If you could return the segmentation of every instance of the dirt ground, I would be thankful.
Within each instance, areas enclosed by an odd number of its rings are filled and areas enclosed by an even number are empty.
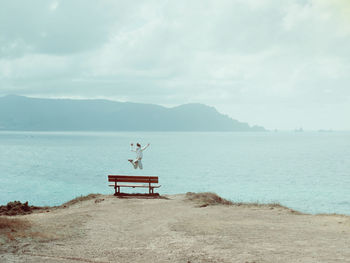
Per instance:
[[[0,230],[0,262],[181,262],[185,263],[206,262],[240,262],[244,263],[277,262],[350,262],[350,217],[338,215],[305,215],[277,205],[240,205],[218,204],[197,198],[193,195],[172,195],[157,199],[129,198],[118,198],[114,196],[96,195],[85,200],[27,215],[11,217],[0,217],[4,220],[18,220],[25,222],[17,230],[12,227]]]

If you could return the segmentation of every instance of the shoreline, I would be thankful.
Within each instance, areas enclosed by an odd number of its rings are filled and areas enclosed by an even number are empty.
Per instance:
[[[89,193],[91,194],[78,196],[70,200],[59,205],[49,206],[41,206],[31,205],[27,203],[29,202],[22,203],[19,201],[15,200],[3,205],[0,204],[0,216],[14,216],[30,214],[33,212],[40,212],[52,209],[66,208],[68,206],[81,202],[105,196],[105,197],[112,196],[119,198],[111,193],[110,195],[98,193]],[[186,193],[182,193],[166,195],[159,195],[159,197],[150,197],[150,199],[154,199],[161,198],[164,196],[189,195],[187,194],[210,195],[215,196],[220,199],[224,202],[231,206],[244,207],[265,207],[269,208],[278,207],[292,212],[293,213],[302,215],[325,216],[339,216],[350,217],[350,215],[338,213],[313,213],[303,212],[289,207],[281,204],[277,202],[268,203],[250,202],[237,202],[222,198],[213,192],[200,192],[198,193],[188,192]],[[26,204],[33,208],[30,213],[20,213],[11,215],[7,215],[1,212],[1,208],[5,208],[8,204],[18,202],[23,206]],[[139,198],[147,197],[147,194],[126,194],[123,196],[118,197],[120,198]],[[209,202],[213,202],[213,200],[207,200]],[[205,202],[205,200],[201,201]]]

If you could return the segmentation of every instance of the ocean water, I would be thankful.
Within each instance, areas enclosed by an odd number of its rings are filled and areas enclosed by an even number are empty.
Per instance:
[[[116,133],[50,132],[0,132],[0,205],[14,200],[27,201],[34,205],[58,205],[75,197],[92,193],[113,194],[114,188],[108,187],[107,174],[155,175],[159,176],[161,187],[157,192],[164,194],[211,191],[231,200],[243,202],[277,202],[299,211],[311,213],[335,213],[350,214],[350,133],[334,132],[330,133],[308,132],[232,133],[170,133],[138,132]],[[130,142],[151,143],[150,147],[144,152],[143,170],[134,170],[126,159],[135,157],[129,146]],[[148,190],[140,188],[139,192]]]

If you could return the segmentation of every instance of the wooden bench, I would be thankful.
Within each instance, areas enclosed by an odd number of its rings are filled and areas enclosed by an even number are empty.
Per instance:
[[[161,186],[159,185],[151,185],[154,184],[158,184],[158,177],[152,176],[136,176],[116,175],[108,175],[108,182],[113,182],[114,184],[108,186],[113,186],[115,190],[115,195],[117,195],[121,194],[120,192],[120,188],[123,187],[130,187],[134,188],[137,187],[149,188],[149,194],[154,194],[154,188],[158,188]],[[130,185],[120,184],[121,183],[137,183],[137,185],[133,184],[134,185]],[[146,183],[147,185],[144,184]],[[142,184],[144,185],[139,185]]]

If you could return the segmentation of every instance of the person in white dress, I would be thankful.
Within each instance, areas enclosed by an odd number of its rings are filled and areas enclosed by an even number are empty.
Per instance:
[[[130,150],[134,152],[136,152],[136,159],[132,160],[132,159],[127,160],[133,165],[134,169],[140,168],[138,169],[143,169],[142,161],[143,155],[143,151],[149,147],[151,145],[149,144],[145,145],[147,146],[141,147],[141,144],[137,143],[136,146],[137,146],[135,150],[134,148],[134,144],[132,142],[131,145]]]

